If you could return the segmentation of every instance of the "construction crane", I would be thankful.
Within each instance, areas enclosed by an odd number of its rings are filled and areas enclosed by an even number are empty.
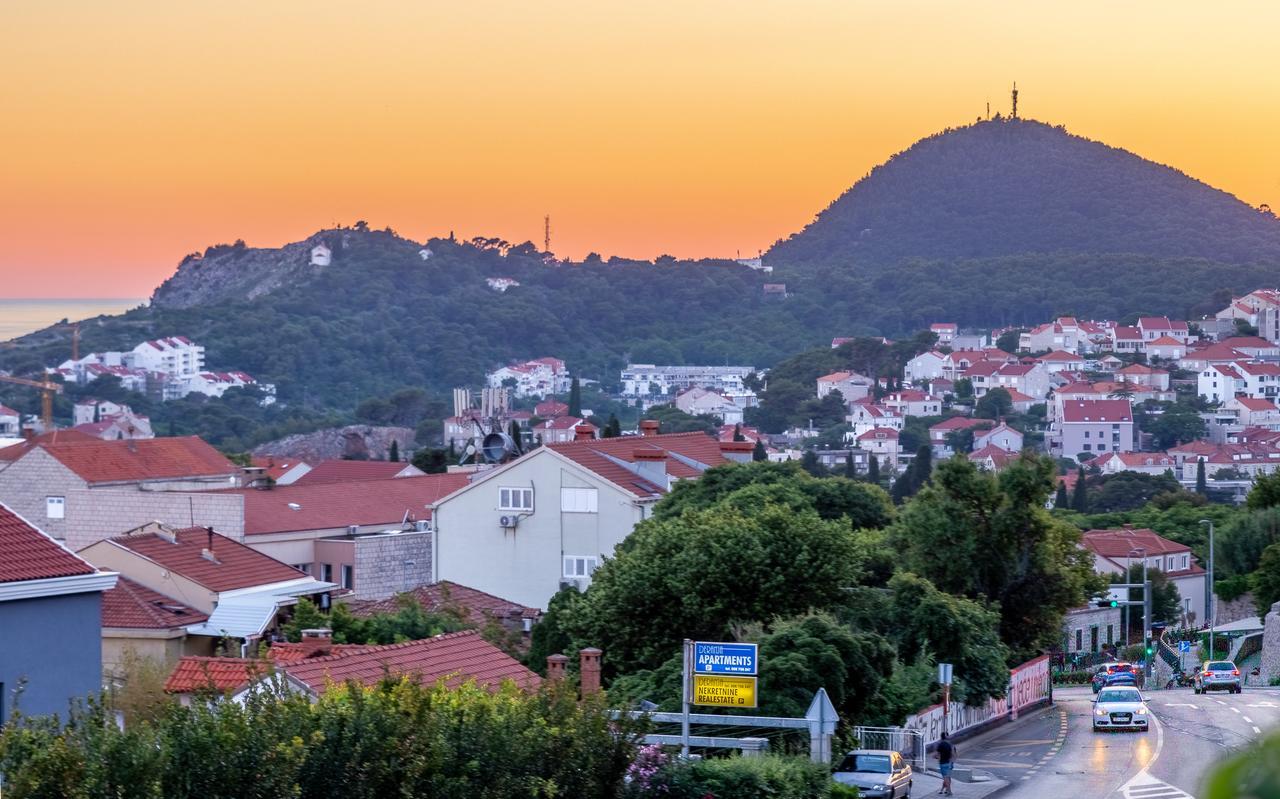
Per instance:
[[[37,388],[41,390],[42,404],[42,411],[41,416],[43,423],[45,432],[53,430],[53,395],[63,392],[63,384],[47,380],[39,381],[9,376],[0,375],[0,381]]]

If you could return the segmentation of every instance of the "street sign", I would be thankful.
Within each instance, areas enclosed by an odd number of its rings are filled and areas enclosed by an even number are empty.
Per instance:
[[[1129,587],[1111,587],[1108,592],[1108,600],[1118,603],[1127,603],[1129,600]]]
[[[758,646],[753,643],[694,642],[692,671],[697,674],[756,675],[758,671]]]
[[[1180,652],[1190,652],[1191,642],[1183,640],[1178,642],[1178,648]]]
[[[938,683],[941,685],[950,685],[953,681],[953,664],[947,663],[938,663]]]
[[[753,677],[694,674],[692,678],[692,704],[714,706],[744,708],[755,708],[757,704],[756,690],[757,678]]]

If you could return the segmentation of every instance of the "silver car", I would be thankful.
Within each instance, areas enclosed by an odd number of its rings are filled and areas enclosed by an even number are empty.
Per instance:
[[[1193,683],[1194,693],[1201,694],[1214,690],[1226,690],[1231,693],[1240,693],[1242,689],[1242,677],[1235,663],[1228,661],[1207,661],[1199,672],[1195,675]]]
[[[1137,687],[1115,686],[1102,688],[1093,703],[1093,720],[1092,727],[1094,731],[1114,729],[1137,729],[1145,732],[1149,729],[1151,722],[1150,711]]]
[[[912,784],[912,769],[899,752],[888,750],[856,750],[848,753],[833,774],[835,782],[858,787],[860,796],[872,799],[893,799],[910,796]]]

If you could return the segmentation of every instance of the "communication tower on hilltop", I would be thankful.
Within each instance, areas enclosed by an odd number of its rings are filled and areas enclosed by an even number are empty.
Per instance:
[[[546,215],[544,218],[544,252],[549,254],[551,251],[551,237],[550,216]]]
[[[1012,117],[1016,119],[1017,117],[1018,91],[1015,80],[1013,84],[1011,96],[1012,96]]]

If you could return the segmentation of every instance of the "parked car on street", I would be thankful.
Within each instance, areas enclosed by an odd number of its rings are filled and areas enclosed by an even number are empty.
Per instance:
[[[1096,695],[1102,688],[1112,685],[1121,685],[1136,686],[1138,680],[1136,667],[1132,664],[1125,662],[1113,662],[1100,665],[1092,678],[1092,690]]]
[[[1146,732],[1150,725],[1150,711],[1137,687],[1111,686],[1100,690],[1093,704],[1093,720],[1092,727],[1094,731],[1113,729],[1135,729]]]
[[[910,796],[912,784],[912,768],[899,752],[888,750],[856,750],[847,753],[833,774],[833,779],[838,783],[857,787],[860,796],[872,799],[896,799]]]
[[[1194,678],[1194,691],[1198,694],[1203,694],[1215,690],[1226,690],[1231,693],[1240,693],[1242,689],[1242,679],[1239,669],[1232,661],[1206,661],[1204,665]]]

